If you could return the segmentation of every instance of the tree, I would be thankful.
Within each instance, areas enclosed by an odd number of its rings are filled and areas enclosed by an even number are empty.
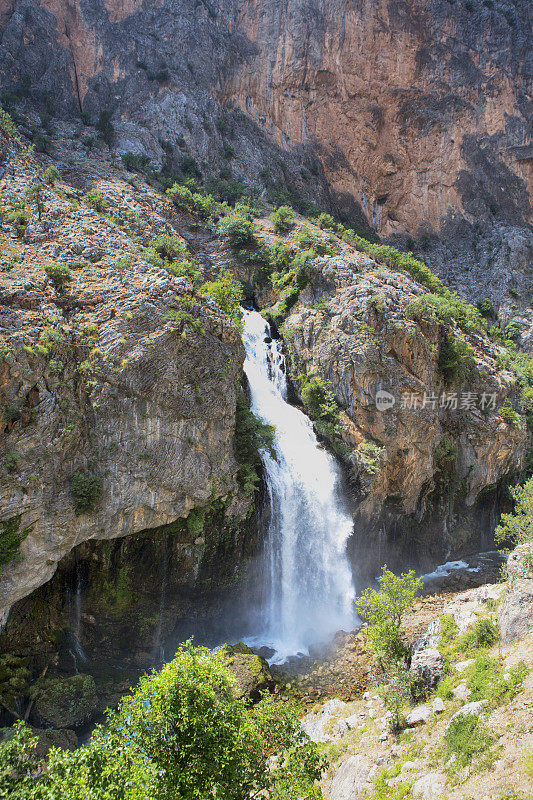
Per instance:
[[[235,696],[233,677],[227,667],[224,654],[193,646],[190,642],[182,646],[174,659],[159,672],[143,676],[135,690],[122,700],[117,711],[108,712],[107,724],[96,728],[89,744],[71,752],[52,749],[46,767],[36,759],[33,750],[35,742],[26,726],[16,725],[14,739],[0,743],[0,797],[21,800],[185,800],[204,800],[209,797],[227,800],[245,800],[263,793],[273,800],[319,800],[321,793],[317,784],[323,765],[316,746],[301,731],[297,711],[288,704],[266,697],[252,709]]]
[[[43,186],[40,184],[36,184],[26,188],[25,193],[29,201],[35,203],[36,209],[38,213],[39,222],[42,218],[42,213],[44,209],[43,194]]]
[[[234,212],[228,215],[219,221],[217,227],[219,234],[226,237],[232,247],[250,246],[256,243],[254,223],[243,214]]]
[[[72,276],[69,267],[65,265],[56,263],[52,263],[44,266],[44,271],[47,276],[52,282],[57,291],[59,290],[71,280]]]
[[[400,636],[400,627],[403,614],[413,605],[415,595],[422,587],[422,579],[416,578],[413,570],[397,576],[384,565],[379,580],[380,590],[366,589],[355,603],[359,614],[369,625],[364,629],[364,633],[379,664],[384,672],[392,664],[408,659],[409,651]]]
[[[222,269],[219,273],[217,280],[204,283],[199,290],[217,303],[222,310],[242,329],[242,317],[241,306],[243,298],[243,293],[240,285],[233,277],[229,271]]]
[[[515,502],[515,508],[513,513],[505,513],[501,515],[500,523],[497,527],[495,533],[496,540],[500,542],[511,541],[516,545],[525,544],[533,544],[533,476],[521,486],[516,486],[510,489],[511,494]]]

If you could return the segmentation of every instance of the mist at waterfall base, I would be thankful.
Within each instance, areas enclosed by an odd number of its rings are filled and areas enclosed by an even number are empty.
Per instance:
[[[352,519],[342,506],[338,468],[334,459],[318,442],[309,418],[298,409],[287,402],[287,384],[284,359],[279,341],[271,339],[269,326],[258,312],[244,310],[244,342],[246,350],[244,369],[249,385],[252,413],[275,429],[275,459],[267,452],[261,452],[270,508],[268,528],[264,535],[264,546],[257,572],[259,578],[258,596],[249,616],[254,619],[255,634],[246,640],[249,645],[269,647],[276,652],[270,661],[281,663],[292,655],[308,653],[310,646],[327,643],[340,629],[351,630],[355,622],[353,602],[355,595],[351,571],[346,554],[346,543],[352,532]]]

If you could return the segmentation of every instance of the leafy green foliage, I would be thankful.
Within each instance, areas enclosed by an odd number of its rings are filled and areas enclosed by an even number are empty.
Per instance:
[[[460,716],[451,721],[444,736],[445,754],[446,760],[455,755],[456,762],[454,766],[470,768],[477,765],[495,741],[495,737],[483,726],[477,716],[469,714],[464,716]]]
[[[520,690],[524,680],[529,671],[523,660],[515,667],[508,670],[505,678],[499,661],[482,651],[476,655],[474,663],[467,670],[467,686],[471,693],[471,701],[486,700],[493,706],[509,702],[513,699]]]
[[[0,700],[4,705],[11,709],[17,708],[17,700],[26,694],[31,678],[31,673],[28,667],[28,658],[24,658],[10,653],[0,654]]]
[[[237,211],[229,214],[221,219],[217,226],[218,231],[220,235],[226,237],[232,247],[241,247],[250,246],[256,244],[255,229],[254,223],[244,213]]]
[[[29,214],[25,208],[18,208],[8,214],[8,219],[12,224],[18,237],[21,239],[29,223]]]
[[[39,220],[41,220],[44,208],[43,195],[43,188],[42,184],[38,183],[27,187],[25,190],[25,194],[28,199],[30,203],[34,203],[38,214]]]
[[[309,374],[303,377],[300,391],[301,399],[319,431],[325,435],[332,436],[339,434],[339,407],[333,392],[316,376]]]
[[[443,331],[440,339],[437,366],[446,383],[450,384],[468,375],[475,368],[475,356],[473,348],[463,339],[454,335],[449,331]]]
[[[457,295],[443,289],[441,293],[430,293],[422,295],[407,307],[407,312],[414,318],[428,322],[440,321],[449,326],[455,323],[468,332],[485,329],[487,324],[478,310],[472,305],[465,303]]]
[[[397,576],[384,565],[379,580],[379,590],[367,588],[355,602],[359,614],[368,624],[363,633],[368,640],[373,653],[384,672],[392,665],[408,658],[409,652],[400,635],[400,627],[403,614],[413,605],[415,597],[422,587],[422,579],[416,578],[413,570]]]
[[[52,165],[47,168],[44,174],[44,179],[47,184],[53,186],[60,178],[60,174],[57,168]]]
[[[167,194],[177,208],[187,211],[196,215],[201,219],[206,220],[210,219],[216,211],[216,204],[212,195],[204,195],[188,185],[183,185],[175,182],[172,187],[167,190]]]
[[[500,415],[507,423],[516,428],[521,427],[522,423],[522,418],[520,414],[513,407],[509,399],[510,398],[506,398],[499,410]]]
[[[68,266],[64,264],[54,263],[50,263],[43,268],[46,275],[51,281],[56,289],[58,290],[62,289],[65,285],[71,281],[72,275]]]
[[[275,308],[270,311],[270,316],[278,326],[285,320],[298,298],[300,291],[306,287],[309,281],[309,264],[316,256],[316,252],[312,250],[304,250],[296,252],[291,248],[284,246],[277,241],[270,251],[270,260],[272,265],[278,267],[279,271],[272,272],[271,279],[273,287],[281,292],[279,301]]]
[[[249,191],[248,187],[240,181],[229,178],[228,179],[218,178],[210,181],[207,185],[208,192],[221,201],[224,201],[232,205],[246,195]]]
[[[78,471],[73,474],[70,484],[70,492],[73,499],[76,511],[79,514],[94,511],[102,495],[102,481],[100,477],[90,472]]]
[[[489,298],[485,298],[480,300],[476,304],[478,309],[482,316],[488,319],[496,319],[496,314],[493,302]]]
[[[94,188],[86,193],[83,199],[83,201],[88,207],[97,212],[101,213],[105,211],[107,207],[107,202],[105,197],[102,192]]]
[[[27,538],[33,527],[33,523],[21,529],[21,519],[22,515],[19,514],[5,520],[0,521],[0,525],[2,529],[0,533],[0,569],[4,565],[20,558],[19,549],[21,544]]]
[[[241,306],[243,298],[243,292],[240,283],[236,281],[229,271],[222,269],[215,281],[210,281],[205,283],[200,287],[200,291],[216,302],[219,306],[237,325],[242,331],[242,317]]]
[[[16,725],[11,739],[0,744],[0,797],[16,797],[21,800],[203,800],[207,797],[242,800],[264,793],[274,800],[319,800],[322,794],[316,783],[323,765],[316,746],[301,731],[297,712],[288,704],[266,697],[253,708],[247,708],[245,701],[235,697],[234,680],[226,665],[224,654],[185,644],[175,658],[158,673],[143,676],[132,694],[124,698],[116,712],[108,712],[107,727],[96,727],[89,744],[73,752],[54,749],[49,755],[47,769],[43,770],[33,750],[35,740],[23,722]]]
[[[480,648],[492,647],[499,639],[499,631],[497,626],[491,619],[483,618],[478,620],[475,624],[469,627],[461,637],[456,641],[456,647],[458,651],[467,653]]]
[[[92,676],[85,674],[78,674],[68,677],[44,677],[39,679],[31,686],[30,695],[35,702],[35,710],[40,718],[53,727],[67,727],[73,725],[79,725],[88,720],[94,711],[97,701],[95,680]]]
[[[150,162],[150,160],[147,154],[143,153],[136,154],[132,152],[127,152],[122,155],[122,163],[127,170],[131,172],[143,172],[147,167]]]
[[[240,466],[237,475],[240,485],[246,493],[253,494],[259,482],[259,473],[261,462],[259,451],[263,450],[269,453],[275,459],[274,440],[275,432],[273,427],[266,424],[256,417],[251,411],[244,390],[239,386],[237,390],[234,442],[234,449],[235,457]]]
[[[397,784],[391,781],[400,774],[402,764],[401,760],[393,766],[381,771],[376,777],[374,781],[374,792],[369,800],[407,800],[412,797],[412,781],[401,782]]]
[[[283,205],[278,207],[276,211],[271,214],[269,218],[273,224],[277,233],[286,233],[294,227],[295,213],[290,206]]]
[[[8,112],[4,108],[0,107],[0,127],[3,132],[8,135],[13,137],[17,136],[17,130],[12,118]]]
[[[389,728],[391,732],[396,733],[400,731],[405,725],[403,712],[407,704],[411,701],[417,678],[408,668],[404,659],[392,662],[389,666],[384,682],[380,688],[380,693],[385,707],[389,715]]]
[[[317,219],[317,223],[319,227],[326,230],[337,231],[338,225],[335,221],[332,216],[326,213],[321,213]]]
[[[513,512],[502,514],[499,525],[497,527],[495,533],[496,540],[501,542],[510,541],[516,545],[525,544],[533,544],[533,478],[529,478],[524,485],[514,487],[510,489],[511,494],[515,502],[515,508]]]
[[[171,235],[162,235],[150,241],[147,247],[143,249],[142,254],[145,259],[155,267],[162,268],[176,277],[186,277],[196,289],[201,284],[203,277],[203,271],[197,264],[185,242],[177,236]]]

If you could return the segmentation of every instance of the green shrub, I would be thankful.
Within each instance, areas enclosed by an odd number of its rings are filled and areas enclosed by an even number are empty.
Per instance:
[[[440,321],[449,326],[455,323],[468,332],[473,332],[477,330],[486,329],[486,323],[477,309],[472,305],[465,303],[456,295],[446,290],[439,294],[431,293],[422,295],[405,309],[413,318],[428,322]]]
[[[455,764],[461,768],[467,767],[469,769],[480,764],[482,758],[486,755],[496,739],[481,723],[477,716],[469,714],[464,716],[460,716],[451,721],[444,735],[445,755],[446,761],[455,755]]]
[[[12,118],[8,112],[4,108],[0,107],[0,127],[4,133],[10,136],[17,137],[17,130]]]
[[[413,605],[415,596],[422,589],[422,579],[416,578],[413,570],[396,576],[384,565],[379,580],[380,590],[366,589],[355,602],[359,614],[368,624],[363,633],[368,640],[373,653],[381,668],[385,671],[392,665],[409,658],[409,649],[400,638],[400,627],[403,614]]]
[[[101,498],[102,492],[102,481],[100,477],[90,472],[78,471],[71,477],[70,488],[70,492],[74,502],[76,513],[80,514],[94,511]]]
[[[143,172],[147,167],[150,162],[148,155],[144,153],[136,154],[132,152],[127,152],[122,155],[122,163],[127,170],[131,172]]]
[[[107,207],[107,202],[103,193],[93,188],[86,193],[82,201],[90,208],[97,212],[101,213],[105,211]]]
[[[496,314],[493,302],[489,298],[485,298],[476,302],[477,307],[482,316],[489,319],[496,319]]]
[[[510,321],[505,327],[505,337],[511,341],[515,341],[519,339],[520,335],[520,327],[516,321]]]
[[[522,418],[520,414],[514,409],[509,399],[507,397],[499,410],[499,414],[507,423],[517,428],[521,427],[522,423]]]
[[[250,246],[257,244],[255,233],[255,227],[253,222],[241,213],[233,212],[220,220],[217,226],[219,234],[227,238],[231,246],[237,248],[237,247]]]
[[[445,383],[450,384],[467,376],[475,367],[476,362],[474,350],[465,340],[460,337],[455,336],[449,331],[443,330],[440,336],[437,366],[439,373],[443,376]]]
[[[229,271],[222,269],[216,280],[207,282],[200,287],[200,291],[215,301],[224,312],[242,329],[242,317],[241,306],[243,299],[243,295],[242,288],[239,282],[235,280]]]
[[[234,439],[233,443],[235,458],[239,465],[237,477],[242,489],[247,493],[254,494],[259,482],[259,472],[261,468],[261,460],[259,451],[263,450],[275,459],[274,441],[275,431],[273,427],[267,425],[255,416],[250,410],[248,401],[244,392],[240,386],[237,389]]]
[[[454,682],[452,676],[446,675],[439,683],[437,688],[436,695],[444,700],[452,700],[454,696],[453,691],[454,686]]]
[[[277,233],[285,233],[292,229],[294,225],[295,215],[294,211],[288,205],[283,205],[278,207],[276,211],[271,214],[269,218],[273,224]]]
[[[247,194],[249,190],[245,184],[237,180],[220,178],[211,180],[207,185],[208,191],[220,201],[224,201],[232,205]]]
[[[19,238],[22,238],[27,227],[29,223],[29,215],[26,209],[17,209],[8,214],[8,220],[12,223],[16,233]]]
[[[503,513],[495,532],[495,539],[500,542],[511,542],[516,546],[522,544],[533,545],[533,477],[527,480],[524,485],[512,487],[510,492],[515,504],[513,513]]]
[[[62,289],[65,285],[71,281],[72,275],[69,267],[63,264],[55,263],[50,263],[43,268],[46,275],[53,284],[56,289],[58,290]]]
[[[400,659],[391,663],[385,677],[385,681],[380,688],[380,694],[382,698],[384,706],[389,715],[388,720],[389,730],[393,733],[397,733],[405,727],[404,712],[405,707],[411,700],[415,682],[417,681],[417,677],[409,670],[404,660]]]
[[[332,436],[338,435],[340,431],[340,426],[339,407],[333,392],[325,385],[321,379],[316,376],[308,374],[303,379],[301,386],[300,393],[302,401],[318,430],[325,435]]]
[[[474,625],[470,626],[467,630],[458,640],[456,644],[457,650],[465,652],[493,646],[499,640],[499,632],[498,628],[494,622],[486,617],[477,621]]]
[[[158,253],[161,258],[168,263],[186,258],[190,255],[188,247],[184,241],[177,236],[171,235],[162,235],[148,242],[148,247]]]
[[[491,657],[484,652],[480,652],[476,657],[474,663],[467,669],[467,686],[471,693],[471,701],[488,700],[492,707],[512,701],[521,688],[524,680],[529,671],[523,661],[508,671],[508,677],[504,677],[502,669],[497,659]]]
[[[338,226],[332,216],[326,213],[321,213],[317,219],[317,223],[319,227],[326,230],[337,231]]]
[[[0,744],[0,771],[3,794],[25,800],[49,800],[57,798],[90,798],[96,800],[146,800],[150,798],[194,800],[210,796],[238,800],[264,795],[276,800],[288,800],[293,797],[321,800],[321,792],[315,784],[324,766],[317,747],[302,733],[297,711],[289,704],[267,697],[251,708],[235,697],[234,680],[226,665],[224,653],[195,648],[189,644],[181,647],[174,659],[159,672],[142,676],[134,692],[122,699],[117,711],[108,712],[106,725],[96,727],[89,744],[73,751],[55,749],[48,755],[48,767],[44,770],[32,748],[35,742],[25,724],[17,725],[13,740]]]
[[[111,143],[114,133],[114,127],[111,121],[112,113],[108,110],[104,110],[100,112],[98,120],[95,127],[104,141],[109,145]]]
[[[214,199],[211,195],[202,195],[200,192],[191,190],[189,187],[175,182],[174,185],[166,192],[176,207],[197,215],[202,219],[208,219],[212,216],[216,209],[216,205]]]
[[[49,166],[45,172],[44,177],[45,182],[49,185],[54,185],[60,178],[60,174],[58,170],[55,166]]]
[[[0,525],[2,529],[0,533],[0,570],[4,565],[20,558],[19,549],[21,544],[27,537],[33,528],[32,524],[21,529],[21,521],[22,515],[20,514],[5,520],[0,521]]]

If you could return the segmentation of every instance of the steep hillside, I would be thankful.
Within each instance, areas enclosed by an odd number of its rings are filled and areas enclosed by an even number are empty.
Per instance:
[[[531,9],[526,0],[501,0],[478,3],[441,0],[344,4],[336,0],[246,3],[133,0],[62,4],[51,0],[4,0],[1,19],[0,81],[9,102],[39,104],[45,113],[98,120],[101,115],[114,126],[113,147],[119,152],[145,153],[156,164],[176,170],[184,163],[208,176],[231,175],[270,192],[289,191],[294,196],[326,203],[384,236],[399,236],[403,245],[418,246],[443,275],[470,299],[488,296],[504,304],[503,314],[512,315],[509,287],[523,295],[521,303],[528,304],[533,241],[531,231]]]

